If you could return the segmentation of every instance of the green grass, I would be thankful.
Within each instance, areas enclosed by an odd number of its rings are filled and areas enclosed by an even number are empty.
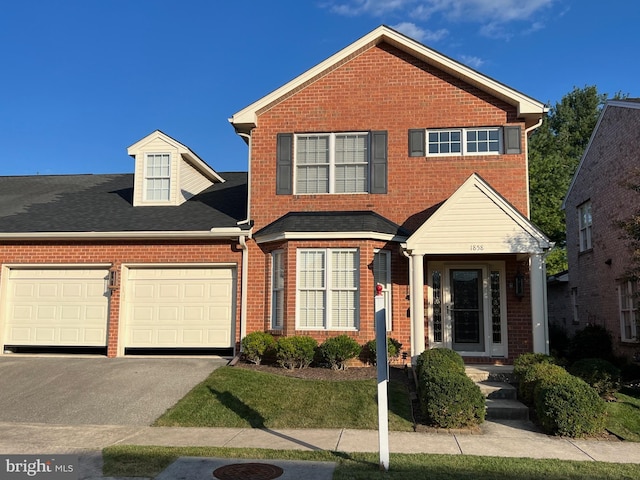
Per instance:
[[[152,447],[120,445],[106,448],[103,452],[104,463],[103,474],[109,476],[139,476],[154,477],[180,456],[199,456],[206,457],[325,461],[336,462],[337,466],[333,476],[333,480],[369,480],[373,479],[396,480],[451,480],[458,479],[481,480],[523,480],[543,478],[547,480],[600,480],[611,479],[622,480],[638,478],[640,469],[638,465],[609,463],[514,458],[482,457],[466,455],[400,454],[391,454],[389,472],[379,472],[377,453],[348,453],[323,451],[313,452],[252,449],[237,449],[206,447]]]
[[[613,402],[607,403],[607,423],[606,427],[610,432],[627,441],[640,442],[640,393],[637,391],[623,390],[624,393],[620,393],[616,394],[617,402]]]
[[[375,380],[344,381],[313,381],[230,367],[217,368],[204,382],[196,387],[155,422],[154,426],[270,428],[344,428],[377,429],[377,384]],[[413,424],[408,392],[403,384],[389,382],[389,426],[390,430],[413,431]]]

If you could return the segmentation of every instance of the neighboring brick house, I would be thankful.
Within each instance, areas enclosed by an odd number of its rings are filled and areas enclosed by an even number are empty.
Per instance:
[[[361,343],[374,338],[374,284],[384,285],[389,335],[399,340],[413,357],[428,347],[443,346],[459,350],[469,362],[509,362],[521,352],[548,351],[544,254],[550,243],[529,221],[527,136],[541,122],[545,105],[446,57],[383,25],[263,98],[233,115],[229,120],[249,146],[249,217],[253,223],[253,241],[249,246],[249,288],[252,293],[246,310],[247,331],[266,330],[282,335],[309,334],[320,340],[345,332]]]
[[[640,99],[608,100],[602,111],[567,193],[563,206],[566,215],[567,249],[569,268],[569,284],[573,316],[572,321],[578,329],[590,324],[605,326],[611,333],[617,354],[631,356],[640,354],[640,346],[638,342],[638,315],[637,284],[627,279],[627,273],[631,265],[631,252],[628,241],[624,239],[618,222],[628,220],[638,212],[638,193],[629,188],[629,181],[637,180],[640,166]]]
[[[229,119],[248,146],[249,173],[216,173],[184,145],[157,131],[128,149],[136,159],[135,175],[101,175],[81,177],[4,177],[0,181],[0,342],[7,348],[72,344],[105,348],[110,356],[131,353],[140,348],[236,348],[247,333],[266,330],[278,335],[310,334],[320,341],[345,332],[362,344],[374,337],[374,285],[383,285],[389,335],[401,341],[405,353],[414,357],[426,348],[441,346],[458,350],[468,362],[510,363],[519,353],[548,350],[544,253],[550,247],[547,238],[529,221],[527,135],[542,122],[544,105],[383,25]],[[67,309],[67,297],[80,294],[85,310]],[[78,326],[90,313],[100,318],[93,327]],[[92,296],[83,289],[88,276],[94,284]],[[60,183],[50,194],[45,182]]]

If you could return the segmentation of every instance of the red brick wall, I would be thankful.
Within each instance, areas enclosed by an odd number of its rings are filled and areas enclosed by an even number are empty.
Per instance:
[[[569,288],[577,288],[578,322],[577,328],[581,329],[590,324],[604,326],[611,332],[616,353],[631,356],[639,352],[638,343],[621,342],[621,337],[617,285],[630,265],[631,251],[616,222],[628,219],[637,212],[639,196],[626,186],[628,182],[637,180],[640,152],[640,110],[608,106],[566,202],[567,245],[569,268]],[[589,200],[592,205],[592,249],[580,253],[579,246],[578,206]]]
[[[237,244],[214,243],[201,241],[168,241],[151,243],[141,242],[129,242],[120,244],[113,242],[89,242],[85,244],[76,242],[21,242],[0,244],[0,265],[11,264],[29,264],[46,266],[52,264],[113,264],[120,272],[122,264],[144,264],[148,263],[168,265],[185,263],[227,263],[237,265],[238,277],[236,288],[237,294],[236,298],[235,337],[239,340],[240,330],[241,254]],[[120,287],[112,292],[108,328],[108,356],[116,356],[118,341],[118,329],[120,318]]]

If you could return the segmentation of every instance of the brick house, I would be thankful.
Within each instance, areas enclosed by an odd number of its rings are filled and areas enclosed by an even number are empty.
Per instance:
[[[603,109],[568,190],[563,204],[566,220],[570,301],[574,328],[583,328],[589,324],[605,326],[611,332],[616,353],[630,357],[639,354],[637,315],[637,284],[627,278],[626,274],[631,264],[631,250],[617,223],[631,218],[637,211],[638,200],[637,193],[629,188],[629,182],[637,178],[640,153],[640,100],[636,99],[609,100]]]
[[[81,179],[68,187],[69,201],[90,205],[89,194],[98,193],[120,204],[98,217],[102,225],[86,222],[70,231],[69,226],[91,214],[75,214],[50,226],[45,218],[67,204],[47,199],[7,199],[12,211],[0,216],[0,333],[4,346],[33,334],[20,327],[38,309],[27,300],[23,310],[16,298],[23,290],[32,299],[34,285],[63,284],[68,271],[97,267],[96,277],[110,289],[101,319],[106,315],[107,351],[111,356],[149,347],[236,347],[247,333],[266,330],[278,335],[310,334],[320,341],[345,332],[362,344],[374,337],[374,290],[382,284],[389,335],[399,340],[412,358],[426,348],[441,346],[457,349],[468,362],[509,363],[521,352],[548,350],[544,255],[550,243],[529,220],[527,137],[541,122],[545,105],[471,69],[383,25],[285,85],[234,114],[229,121],[248,146],[248,173],[216,173],[188,148],[158,131],[128,148],[136,163],[135,175]],[[209,291],[226,290],[221,304],[229,305],[220,329],[208,329],[206,310],[212,299],[203,294],[212,276],[222,282]],[[25,219],[41,208],[42,225]],[[19,274],[35,272],[39,277],[22,282]],[[45,342],[58,341],[52,332]],[[101,183],[120,181],[120,187]]]

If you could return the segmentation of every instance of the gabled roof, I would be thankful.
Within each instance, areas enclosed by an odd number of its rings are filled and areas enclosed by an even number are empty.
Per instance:
[[[418,254],[466,254],[541,253],[551,247],[549,240],[541,231],[478,175],[474,173],[410,236],[405,245],[406,249]]]
[[[218,234],[242,232],[237,223],[246,217],[247,187],[247,174],[243,172],[226,172],[226,183],[216,183],[179,206],[134,207],[132,203],[134,174],[27,176],[14,176],[0,177],[0,239],[89,238],[105,238],[118,237],[125,238],[187,236],[200,236],[206,238]]]
[[[547,109],[544,104],[509,87],[418,42],[386,26],[382,25],[353,43],[279,88],[236,113],[229,120],[234,126],[237,132],[247,133],[257,125],[257,117],[261,110],[284,99],[292,92],[314,81],[328,73],[337,64],[362,51],[382,43],[387,43],[397,48],[490,94],[516,107],[518,116],[526,120],[528,125],[536,123]]]
[[[136,142],[127,149],[127,155],[134,156],[139,152],[143,151],[145,146],[156,139],[160,139],[176,148],[179,153],[201,174],[213,182],[224,182],[225,180],[213,170],[210,166],[188,147],[163,132],[159,130],[155,131]]]
[[[572,190],[592,146],[594,140],[597,134],[603,119],[608,112],[609,108],[626,108],[636,110],[640,110],[640,98],[629,98],[622,100],[611,100],[607,101],[601,112],[584,152],[574,174],[570,185],[568,189],[562,204],[562,209],[566,208],[567,200]],[[637,128],[640,129],[640,114],[637,117]]]
[[[327,211],[323,212],[290,212],[263,228],[253,236],[258,243],[289,239],[326,239],[330,238],[343,239],[349,238],[374,239],[401,241],[407,240],[408,232],[393,222],[372,211]]]

